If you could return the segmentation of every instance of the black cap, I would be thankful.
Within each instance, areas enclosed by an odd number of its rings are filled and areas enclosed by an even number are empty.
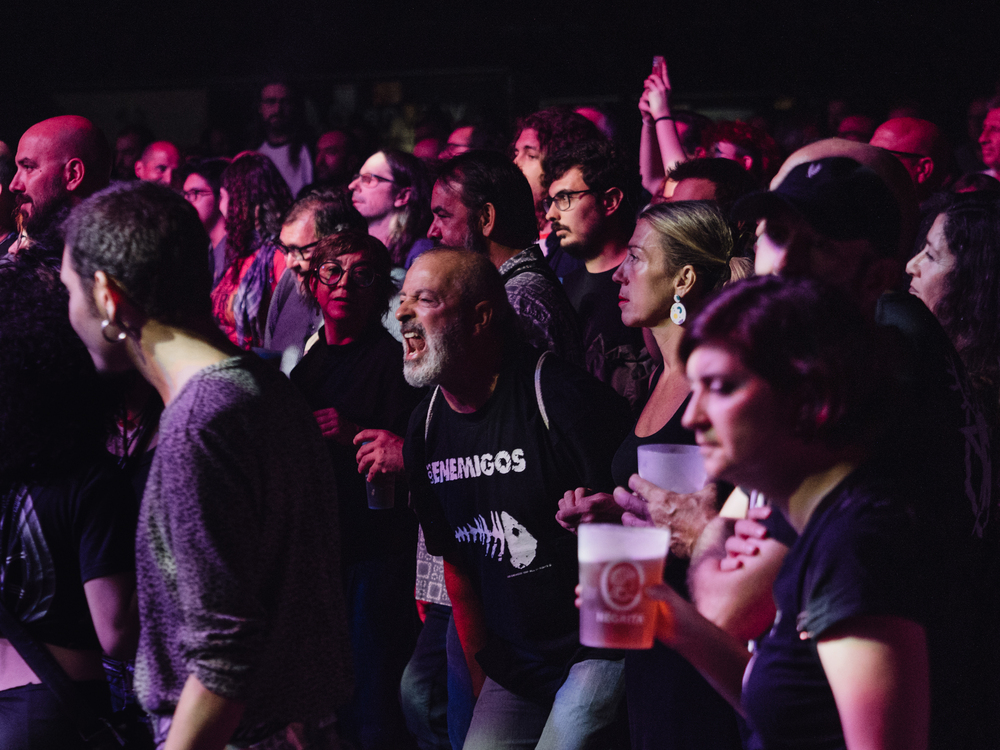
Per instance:
[[[738,201],[733,210],[733,217],[738,220],[757,220],[790,208],[802,215],[812,228],[821,234],[835,240],[869,239],[873,242],[882,256],[897,255],[901,228],[901,217],[898,203],[886,184],[873,170],[848,157],[828,157],[796,166],[774,190],[750,194]]]

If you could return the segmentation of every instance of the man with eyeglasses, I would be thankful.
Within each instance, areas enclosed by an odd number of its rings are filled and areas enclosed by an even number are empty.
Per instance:
[[[645,401],[652,364],[643,342],[641,330],[629,328],[622,323],[618,304],[619,286],[611,277],[626,256],[628,242],[634,229],[639,189],[639,175],[613,144],[605,140],[587,140],[558,149],[546,158],[546,176],[548,197],[545,201],[546,216],[563,252],[584,262],[584,267],[567,275],[562,284],[581,321],[585,361],[591,374],[614,387],[637,411]]]
[[[322,324],[322,315],[313,302],[306,287],[313,250],[323,237],[351,229],[366,233],[367,225],[363,218],[351,204],[349,196],[341,190],[322,190],[308,193],[291,205],[284,219],[277,244],[285,256],[286,268],[274,290],[269,306],[264,335],[264,349],[281,353],[280,369],[287,375],[303,357],[307,341],[317,332]]]
[[[900,117],[887,120],[878,127],[870,140],[870,144],[887,150],[900,161],[910,176],[917,194],[918,201],[923,202],[934,192],[942,188],[950,175],[951,159],[951,149],[940,129],[932,122],[910,117]]]

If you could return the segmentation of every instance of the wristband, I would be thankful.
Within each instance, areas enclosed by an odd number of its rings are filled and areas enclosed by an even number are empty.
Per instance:
[[[662,116],[654,119],[654,123],[664,120],[673,120],[675,119],[671,116]]]

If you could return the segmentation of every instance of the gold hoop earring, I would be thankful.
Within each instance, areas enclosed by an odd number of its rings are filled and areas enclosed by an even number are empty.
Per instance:
[[[101,329],[103,338],[109,343],[118,343],[125,340],[127,336],[125,332],[121,330],[112,338],[109,338],[108,332],[108,328],[113,325],[110,320],[106,319],[101,322]]]

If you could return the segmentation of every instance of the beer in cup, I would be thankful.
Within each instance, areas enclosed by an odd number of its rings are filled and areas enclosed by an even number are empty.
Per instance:
[[[664,529],[589,523],[578,528],[578,550],[581,591],[580,624],[580,643],[592,647],[626,649],[650,649],[654,640],[657,601],[646,596],[644,587],[662,582],[665,559],[669,545],[669,531]]]

